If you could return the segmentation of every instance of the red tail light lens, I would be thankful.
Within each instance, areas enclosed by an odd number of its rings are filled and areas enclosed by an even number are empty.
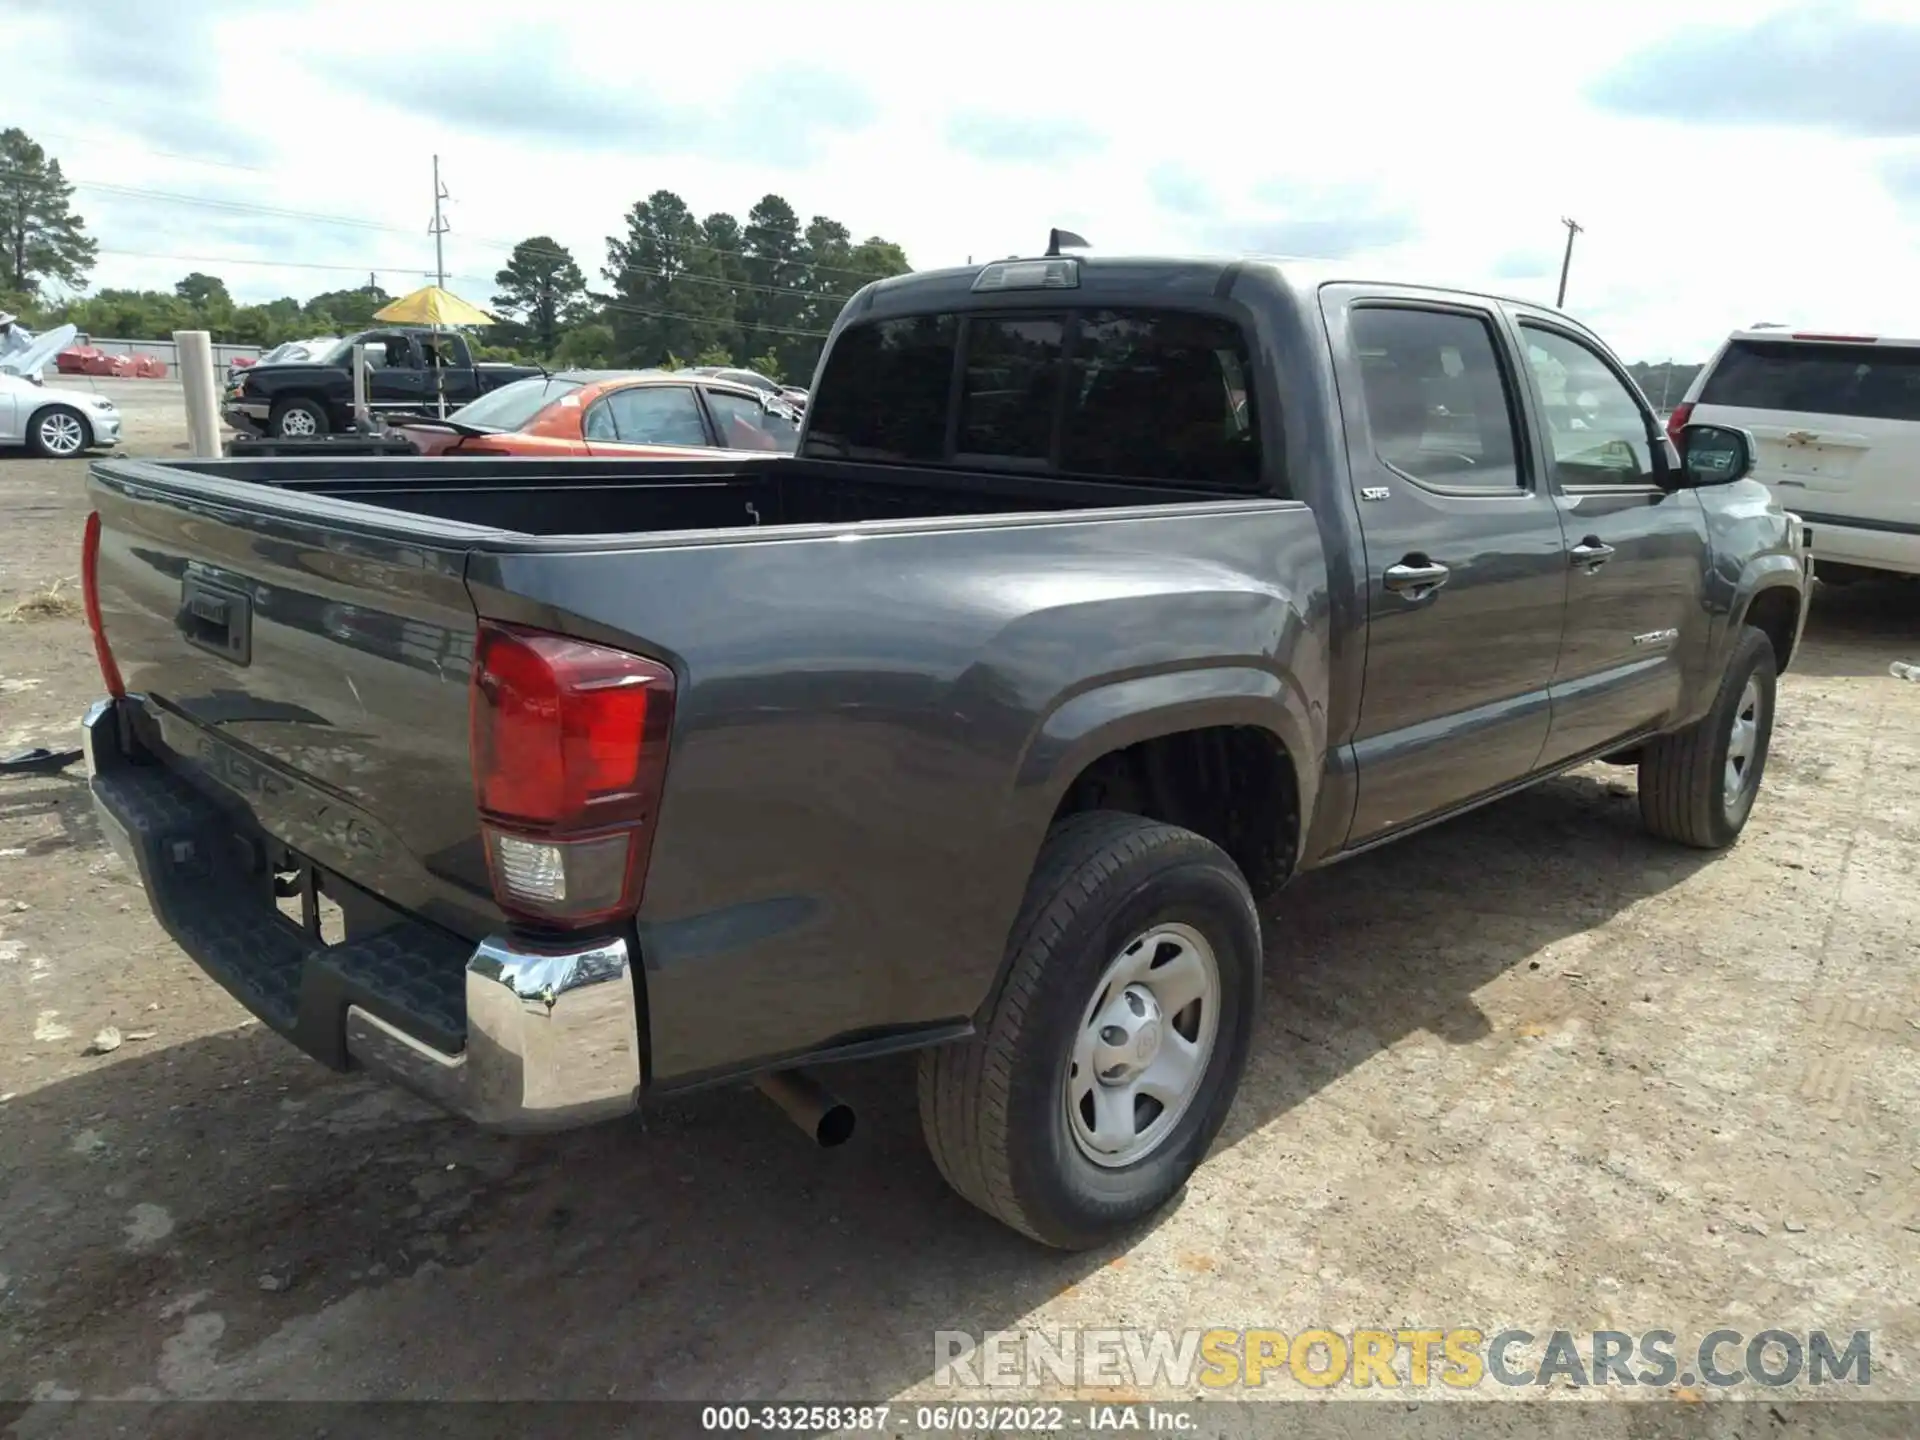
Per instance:
[[[98,555],[101,531],[101,518],[97,511],[88,515],[83,532],[82,571],[83,604],[100,671],[108,693],[115,699],[124,698],[125,688],[104,629],[98,591]]]
[[[674,699],[673,672],[659,661],[561,636],[482,621],[478,637],[470,698],[472,761],[495,896],[507,912],[547,923],[579,925],[625,916],[638,906],[664,774]]]
[[[1674,407],[1669,416],[1666,428],[1669,439],[1679,448],[1682,441],[1682,433],[1695,407],[1692,403],[1684,402]]]

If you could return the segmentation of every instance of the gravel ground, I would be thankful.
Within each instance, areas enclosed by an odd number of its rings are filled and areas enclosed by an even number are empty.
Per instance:
[[[99,837],[80,778],[0,779],[0,1402],[70,1396],[300,1398],[953,1398],[935,1379],[934,1331],[1067,1327],[1437,1327],[1674,1330],[1685,1344],[1714,1328],[1873,1331],[1873,1395],[1920,1400],[1920,985],[1912,939],[1920,930],[1920,687],[1888,678],[1888,661],[1920,658],[1920,586],[1822,590],[1800,661],[1785,682],[1766,790],[1742,843],[1717,859],[1665,846],[1638,832],[1632,772],[1597,767],[1297,884],[1271,915],[1267,996],[1253,1068],[1218,1148],[1175,1209],[1130,1244],[1082,1257],[1043,1253],[945,1191],[918,1140],[909,1062],[878,1063],[843,1074],[863,1124],[851,1146],[820,1153],[751,1092],[707,1093],[591,1133],[528,1140],[486,1136],[366,1081],[327,1073],[251,1021],[166,940]],[[0,748],[69,743],[98,678],[73,595],[83,467],[0,458]],[[129,412],[129,448],[165,454],[175,433],[153,386],[153,411]],[[110,1054],[84,1053],[109,1024],[124,1038]],[[1307,1394],[1289,1380],[1258,1395]]]

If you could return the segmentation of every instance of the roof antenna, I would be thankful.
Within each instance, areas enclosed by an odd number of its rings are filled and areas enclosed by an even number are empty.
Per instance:
[[[1056,257],[1060,255],[1063,247],[1083,249],[1090,248],[1089,243],[1082,237],[1070,231],[1053,228],[1050,232],[1049,246],[1045,253],[1047,257]]]

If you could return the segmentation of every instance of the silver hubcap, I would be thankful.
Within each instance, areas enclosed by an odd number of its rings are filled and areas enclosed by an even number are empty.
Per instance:
[[[45,449],[54,454],[64,456],[76,454],[83,448],[84,430],[79,419],[70,415],[56,414],[44,417],[39,427],[40,440]]]
[[[1730,810],[1737,805],[1750,782],[1752,767],[1758,749],[1761,699],[1760,688],[1755,679],[1750,679],[1743,690],[1731,726],[1724,777],[1724,803]]]
[[[280,429],[283,436],[292,437],[311,437],[317,433],[317,425],[311,413],[303,409],[291,409],[282,415]]]
[[[1219,1026],[1220,982],[1217,960],[1208,942],[1190,926],[1173,924],[1157,926],[1129,943],[1101,975],[1075,1037],[1063,1096],[1070,1130],[1081,1153],[1098,1166],[1116,1168],[1142,1161],[1164,1143],[1193,1101],[1205,1074]]]

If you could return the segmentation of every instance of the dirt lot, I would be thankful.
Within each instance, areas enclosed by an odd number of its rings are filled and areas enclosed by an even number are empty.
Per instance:
[[[170,945],[99,838],[79,776],[0,782],[0,1402],[66,1396],[879,1398],[937,1395],[932,1332],[1063,1326],[1619,1329],[1872,1329],[1874,1394],[1920,1399],[1920,971],[1920,687],[1888,678],[1888,661],[1920,658],[1920,596],[1894,587],[1821,592],[1804,653],[1785,685],[1766,792],[1744,841],[1717,860],[1650,842],[1637,831],[1632,772],[1596,768],[1297,885],[1274,914],[1258,1055],[1226,1134],[1178,1208],[1132,1245],[1078,1258],[1041,1252],[946,1193],[918,1140],[908,1063],[879,1064],[843,1076],[863,1123],[849,1148],[819,1153],[751,1092],[690,1097],[624,1126],[551,1139],[489,1138],[369,1083],[328,1073],[261,1030]],[[0,702],[0,750],[69,742],[98,679],[73,594],[83,467],[0,458],[0,618]],[[158,420],[129,434],[133,449],[167,449]],[[126,1038],[111,1054],[83,1053],[107,1024]]]

